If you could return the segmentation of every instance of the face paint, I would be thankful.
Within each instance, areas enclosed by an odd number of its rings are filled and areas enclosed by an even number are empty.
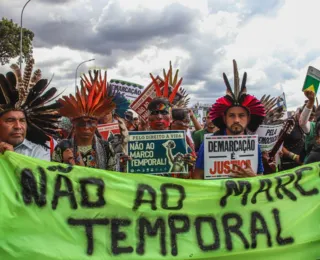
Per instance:
[[[95,119],[85,118],[82,118],[78,119],[73,122],[75,129],[75,135],[81,139],[90,139],[93,137],[96,130],[98,121]]]
[[[169,127],[170,123],[170,121],[168,120],[157,120],[155,121],[149,121],[149,124],[152,130],[165,130]]]
[[[170,124],[170,117],[169,113],[168,115],[156,114],[158,115],[149,115],[149,125],[152,130],[166,130],[169,128]]]
[[[152,110],[151,109],[150,114],[148,119],[151,130],[166,130],[169,128],[171,121],[171,116],[170,109],[165,109],[163,110]],[[165,108],[167,107],[162,107]]]

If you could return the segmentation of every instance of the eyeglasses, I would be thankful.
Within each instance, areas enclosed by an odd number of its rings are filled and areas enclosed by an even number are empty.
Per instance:
[[[80,122],[76,122],[75,125],[77,127],[95,127],[97,126],[97,122],[93,121],[78,121]]]
[[[159,114],[163,115],[167,115],[170,113],[166,110],[154,110],[149,113],[152,115],[159,115]]]

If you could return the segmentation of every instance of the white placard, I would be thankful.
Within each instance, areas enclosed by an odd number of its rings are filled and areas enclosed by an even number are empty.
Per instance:
[[[261,151],[271,151],[277,141],[281,130],[283,126],[282,124],[278,125],[260,125],[257,131],[256,130],[256,135],[258,135],[258,141],[260,145],[261,149]]]
[[[258,136],[256,135],[225,136],[215,136],[211,134],[205,135],[204,154],[204,164],[205,168],[204,179],[210,179],[225,178],[229,177],[233,168],[235,164],[240,166],[246,169],[246,163],[249,163],[254,171],[257,171],[258,167]]]

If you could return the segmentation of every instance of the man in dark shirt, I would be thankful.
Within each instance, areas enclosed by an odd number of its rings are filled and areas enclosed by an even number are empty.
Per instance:
[[[281,170],[288,170],[297,167],[302,164],[304,159],[299,156],[304,154],[303,153],[305,145],[305,137],[306,133],[300,125],[299,122],[302,112],[306,105],[306,101],[304,106],[300,107],[297,111],[293,118],[295,124],[294,128],[290,134],[285,137],[282,151],[283,155],[281,161]],[[309,121],[313,121],[315,114],[315,107],[313,107],[309,120]]]
[[[286,136],[284,140],[282,151],[281,166],[281,170],[286,170],[291,169],[297,167],[302,164],[299,161],[299,155],[304,146],[304,143],[305,135],[303,131],[299,125],[299,117],[301,112],[301,108],[299,108],[299,112],[291,118],[295,121],[295,125],[291,133]]]

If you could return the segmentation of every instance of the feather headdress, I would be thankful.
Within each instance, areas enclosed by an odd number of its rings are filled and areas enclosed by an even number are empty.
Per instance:
[[[189,102],[189,100],[188,95],[184,89],[180,88],[183,78],[178,79],[179,70],[176,70],[174,77],[173,74],[171,60],[170,63],[169,71],[167,72],[163,68],[164,84],[163,91],[161,91],[161,88],[158,82],[154,76],[150,73],[150,76],[152,80],[154,85],[157,98],[163,98],[167,99],[172,106],[178,108],[182,108],[187,106]]]
[[[125,117],[125,113],[129,108],[130,104],[129,100],[124,97],[124,95],[119,92],[117,92],[110,87],[108,87],[107,96],[107,98],[112,98],[112,101],[115,105],[114,114],[115,114],[121,118],[123,118]]]
[[[282,118],[284,114],[284,107],[282,106],[277,106],[277,104],[278,98],[274,97],[275,98],[271,98],[270,95],[263,95],[263,96],[260,100],[261,102],[264,106],[266,111],[266,115],[264,119],[263,124],[269,125],[270,124],[280,124],[284,121],[280,118]]]
[[[106,71],[102,77],[101,70],[89,71],[89,79],[85,74],[81,79],[81,90],[77,87],[75,96],[71,94],[68,96],[64,96],[57,101],[63,106],[60,109],[60,114],[71,119],[72,120],[83,117],[88,117],[96,119],[102,118],[108,114],[112,112],[115,107],[115,103],[112,101],[114,97],[107,96],[107,73]]]
[[[30,59],[27,63],[23,75],[18,65],[16,64],[10,65],[14,72],[8,72],[6,75],[0,74],[0,114],[10,110],[15,111],[20,111],[24,112],[27,120],[27,134],[26,138],[30,141],[37,144],[45,145],[46,141],[50,140],[49,135],[55,137],[57,136],[58,123],[60,116],[57,112],[59,105],[58,103],[47,104],[55,99],[57,90],[56,88],[48,88],[50,82],[46,79],[41,79],[41,71],[38,69],[32,74],[34,59]]]
[[[255,132],[255,131],[263,121],[265,114],[265,109],[262,103],[258,99],[251,95],[247,94],[246,81],[247,77],[247,73],[245,71],[242,81],[240,89],[240,82],[238,70],[236,61],[233,59],[234,81],[234,90],[232,90],[231,86],[227,77],[225,73],[223,73],[223,78],[227,89],[225,96],[217,99],[215,104],[213,104],[211,109],[209,113],[210,118],[216,126],[222,129],[226,128],[223,118],[224,113],[230,108],[236,106],[240,106],[245,108],[250,114],[250,121],[247,127],[250,131]]]

